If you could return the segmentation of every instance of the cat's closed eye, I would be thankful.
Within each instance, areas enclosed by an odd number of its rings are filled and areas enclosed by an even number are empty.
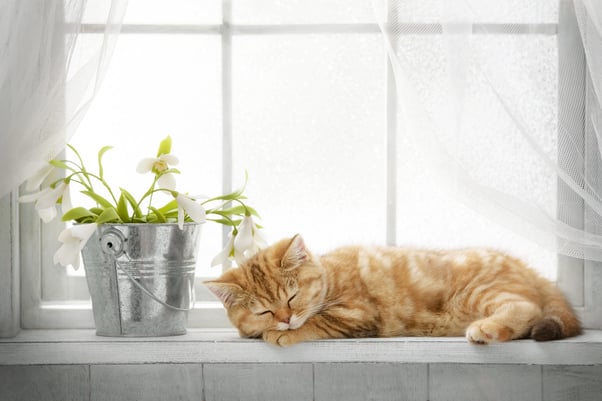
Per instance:
[[[275,314],[270,310],[265,310],[267,311],[264,311],[256,314],[259,316],[262,316],[267,314],[269,313],[273,315]]]
[[[298,295],[296,294],[295,294],[289,298],[287,302],[288,307],[291,308],[291,301]]]

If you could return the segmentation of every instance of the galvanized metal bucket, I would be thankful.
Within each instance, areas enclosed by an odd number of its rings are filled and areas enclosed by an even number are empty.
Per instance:
[[[165,336],[185,334],[188,312],[194,305],[194,276],[201,229],[201,225],[196,223],[186,223],[182,230],[175,224],[103,224],[99,226],[82,251],[88,286],[91,296],[97,336]]]

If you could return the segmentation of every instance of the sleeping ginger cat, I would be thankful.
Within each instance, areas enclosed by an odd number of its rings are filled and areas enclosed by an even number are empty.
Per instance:
[[[344,247],[320,257],[314,257],[306,247],[300,235],[283,240],[256,254],[238,268],[229,270],[219,278],[205,283],[223,302],[231,321],[243,337],[262,338],[269,343],[281,346],[288,346],[307,340],[337,338],[411,336],[465,336],[470,343],[484,344],[522,338],[532,338],[538,341],[554,340],[580,334],[580,324],[561,292],[552,284],[527,267],[519,260],[495,251],[476,249],[449,251],[422,250],[387,247]]]

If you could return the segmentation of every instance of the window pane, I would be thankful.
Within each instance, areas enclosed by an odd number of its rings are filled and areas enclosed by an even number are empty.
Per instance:
[[[277,0],[232,0],[233,22],[243,24],[310,24],[333,23],[370,23],[375,21],[371,0],[289,0],[285,1]]]
[[[172,0],[168,1],[160,0],[128,0],[127,8],[123,23],[128,24],[216,24],[221,22],[221,0]],[[106,23],[106,18],[110,5],[110,1],[89,1],[86,7],[83,23]]]
[[[124,23],[139,23],[152,24],[157,23],[190,24],[196,23],[203,24],[214,24],[221,23],[221,0],[172,0],[168,1],[162,0],[128,0],[128,8],[124,19]]]
[[[479,23],[558,23],[558,1],[542,0],[469,0],[463,1],[436,0],[406,0],[396,2],[397,8],[397,19],[401,22],[424,23],[440,23],[442,15],[448,15],[450,11],[449,7],[457,6],[453,8],[455,16]]]
[[[155,157],[159,141],[170,134],[173,141],[172,151],[181,160],[177,167],[183,173],[177,176],[177,190],[195,195],[221,193],[222,178],[221,111],[221,54],[219,38],[201,35],[137,35],[131,34],[120,38],[103,86],[71,143],[83,154],[84,160],[90,160],[90,169],[96,169],[96,153],[102,146],[111,145],[115,148],[105,154],[105,175],[115,188],[124,187],[138,198],[147,190],[152,181],[152,175],[143,176],[135,172],[138,161],[145,157]],[[205,274],[213,256],[221,250],[221,229],[215,224],[206,224],[203,228],[203,236],[198,264],[199,274]],[[90,201],[82,195],[73,193],[73,203],[91,206]],[[157,207],[171,198],[156,195]]]
[[[249,195],[260,213],[270,241],[301,233],[311,248],[317,251],[328,250],[338,245],[354,243],[385,243],[385,171],[384,88],[384,49],[379,35],[346,35],[314,35],[236,36],[234,42],[233,86],[235,90],[233,110],[234,140],[234,172],[241,176],[246,168],[249,172]]]
[[[558,69],[556,37],[543,35],[483,35],[473,37],[470,50],[473,54],[462,112],[462,130],[458,133],[453,130],[439,130],[438,137],[445,148],[457,157],[467,173],[476,181],[507,193],[529,199],[553,217],[556,213],[556,176],[526,142],[492,90],[490,82],[525,124],[534,139],[553,162],[557,158],[558,117],[557,113]],[[550,278],[556,278],[556,254],[491,221],[444,193],[429,180],[420,157],[406,138],[401,138],[399,146],[398,169],[398,241],[420,246],[450,247],[485,246],[505,250],[524,258]],[[441,37],[422,36],[402,37],[398,44],[399,51],[409,60],[416,75],[411,78],[417,86],[420,100],[428,115],[438,117],[446,107],[447,99],[442,91],[449,87],[447,79],[445,43]]]

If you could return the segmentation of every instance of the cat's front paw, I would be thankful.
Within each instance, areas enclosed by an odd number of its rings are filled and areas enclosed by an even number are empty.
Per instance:
[[[263,337],[264,341],[273,345],[284,347],[290,346],[296,344],[297,342],[291,332],[285,331],[270,330],[263,333]]]
[[[487,344],[497,342],[502,342],[510,340],[512,336],[512,330],[505,326],[489,320],[483,319],[484,320],[477,321],[471,324],[466,331],[466,337],[469,342],[476,344]]]

